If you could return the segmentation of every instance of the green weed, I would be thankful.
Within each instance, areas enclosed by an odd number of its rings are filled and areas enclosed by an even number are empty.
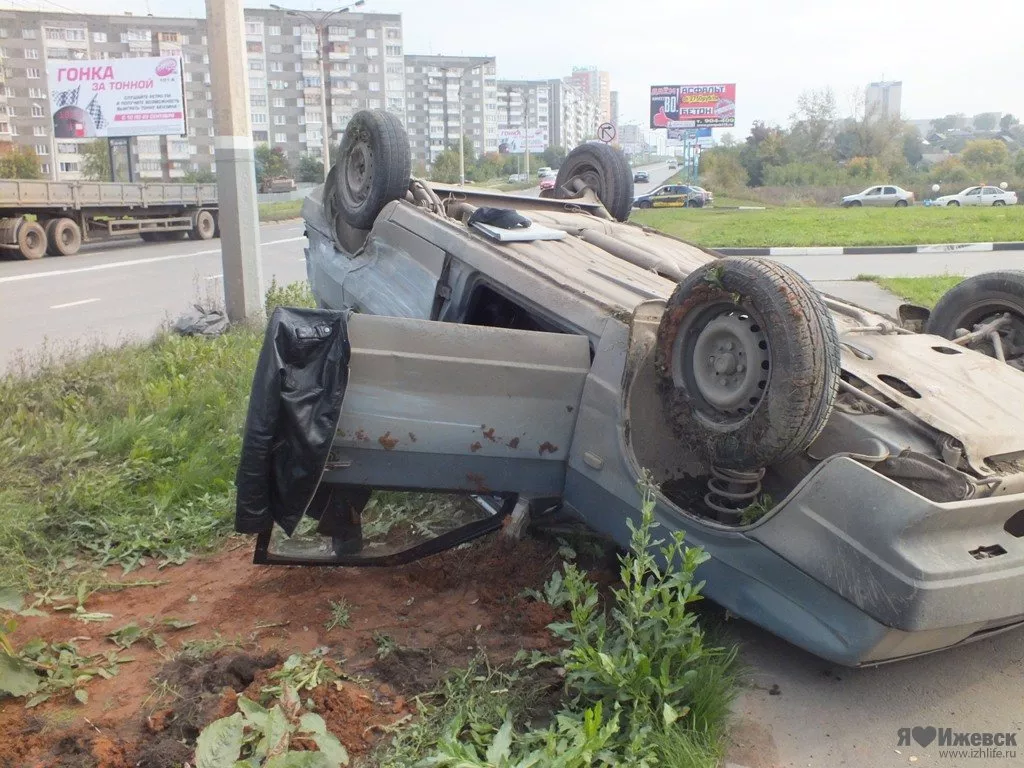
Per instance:
[[[325,624],[325,630],[330,631],[335,628],[345,628],[349,627],[351,618],[350,611],[351,607],[347,600],[343,599],[337,601],[329,601],[330,610],[331,616]]]

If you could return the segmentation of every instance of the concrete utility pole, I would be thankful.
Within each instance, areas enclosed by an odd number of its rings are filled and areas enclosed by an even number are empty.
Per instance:
[[[215,150],[218,183],[219,215],[226,310],[231,323],[257,317],[263,308],[263,287],[256,189],[254,148],[251,129],[246,48],[241,0],[206,0],[212,87],[216,129]]]

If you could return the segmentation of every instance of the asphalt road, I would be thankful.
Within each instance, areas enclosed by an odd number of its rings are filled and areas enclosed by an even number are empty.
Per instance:
[[[213,298],[223,305],[220,240],[201,242],[146,243],[133,238],[86,248],[76,256],[28,261],[0,261],[0,372],[11,368],[25,351],[29,356],[43,349],[60,350],[71,344],[78,346],[149,337],[162,325],[188,310],[191,304]],[[301,221],[261,226],[261,251],[265,284],[275,276],[280,284],[306,278]]]

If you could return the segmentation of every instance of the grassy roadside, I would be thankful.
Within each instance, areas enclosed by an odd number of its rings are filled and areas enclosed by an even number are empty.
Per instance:
[[[149,344],[101,349],[81,358],[69,354],[49,361],[33,374],[0,378],[0,520],[0,584],[26,589],[53,589],[67,586],[95,567],[117,564],[130,571],[146,558],[179,563],[191,553],[213,547],[230,531],[234,476],[252,374],[261,343],[262,327],[240,327],[214,340],[164,335]],[[272,287],[267,304],[294,304],[309,300],[302,291]]]
[[[1019,241],[1024,235],[1024,205],[999,208],[928,208],[920,206],[902,209],[778,208],[756,211],[677,209],[634,211],[631,220],[707,247],[834,246],[926,244],[930,243]]]
[[[911,303],[932,308],[941,297],[950,289],[966,278],[962,276],[950,275],[904,278],[886,278],[873,275],[860,275],[857,280],[871,281],[883,288]]]
[[[262,222],[273,222],[299,218],[302,204],[302,199],[299,200],[265,203],[259,203],[258,207],[259,219]]]

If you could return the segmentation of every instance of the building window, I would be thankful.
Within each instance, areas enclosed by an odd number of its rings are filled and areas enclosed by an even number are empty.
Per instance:
[[[57,144],[57,152],[61,154],[77,154],[79,153],[77,144],[69,142],[61,142]]]
[[[184,82],[189,83],[193,82],[193,77],[191,72],[185,72],[184,75]]]
[[[212,108],[208,109],[207,110],[207,119],[213,119],[213,112]]]
[[[375,57],[379,55],[379,49],[376,47],[370,47],[366,49],[366,56],[371,57]]]
[[[29,88],[29,98],[45,98],[45,94],[43,90],[39,88]]]
[[[179,43],[180,39],[180,36],[178,32],[160,32],[158,38],[160,42],[168,42]]]
[[[279,44],[273,44],[269,46],[270,54],[282,54],[282,46]]]
[[[368,85],[368,90],[372,92],[376,92],[380,91],[380,82],[370,82]]]
[[[250,41],[246,43],[247,53],[254,54],[252,53],[259,54],[263,52],[263,46],[261,42],[256,42]]]
[[[32,28],[25,28],[22,32],[22,39],[37,39],[38,33],[36,29]]]
[[[247,35],[262,35],[263,31],[263,26],[262,22],[245,22],[245,30]]]
[[[379,99],[368,99],[368,107],[371,109],[378,109],[381,107],[381,103]]]
[[[24,49],[24,58],[34,60],[39,59],[39,53],[38,49],[30,49],[26,48],[28,49]]]
[[[281,36],[281,27],[277,26],[269,26],[267,29],[267,34],[271,36]]]
[[[33,136],[46,136],[46,130],[44,126],[37,125],[33,127]]]
[[[301,43],[301,51],[305,53],[317,53],[317,45],[315,41],[306,40]]]
[[[257,113],[253,112],[252,115],[252,122],[255,124],[266,124],[267,120],[267,116],[266,113]]]
[[[283,72],[283,63],[279,61],[272,61],[270,65],[270,72]]]
[[[275,97],[273,100],[273,107],[278,108],[285,108],[285,99],[281,97]]]
[[[282,126],[286,125],[286,117],[280,114],[276,114],[273,121],[274,125]]]
[[[43,144],[38,144],[34,147],[36,155],[43,156],[48,155],[48,149],[47,145]]]
[[[386,45],[385,49],[387,56],[397,57],[402,55],[402,50],[401,45]]]
[[[267,96],[264,94],[250,94],[250,102],[251,106],[256,107],[265,107],[267,104]]]
[[[186,35],[182,35],[181,38],[181,44],[184,45],[188,45],[189,43],[189,37]]]
[[[390,63],[386,65],[386,72],[389,74],[403,74],[403,65],[400,63]]]
[[[43,117],[44,112],[41,106],[33,104],[31,108],[31,113],[32,117]]]
[[[26,68],[26,78],[31,79],[39,79],[40,75],[40,70],[36,68]]]
[[[261,72],[264,71],[264,62],[259,59],[254,59],[249,61],[249,71],[257,71]]]
[[[316,34],[316,31],[314,27],[310,25],[301,25],[301,35],[305,35],[312,36]]]
[[[397,40],[401,39],[401,30],[398,28],[387,28],[385,31],[385,36],[387,40]]]
[[[366,30],[366,38],[369,39],[375,39],[376,37],[376,30],[371,28]]]
[[[61,172],[79,172],[79,162],[59,162],[59,168]]]
[[[297,120],[297,124],[301,126],[305,125],[306,121],[305,115],[303,114],[299,114]]]
[[[285,133],[274,133],[274,141],[277,143],[284,143],[287,141],[287,137]]]

